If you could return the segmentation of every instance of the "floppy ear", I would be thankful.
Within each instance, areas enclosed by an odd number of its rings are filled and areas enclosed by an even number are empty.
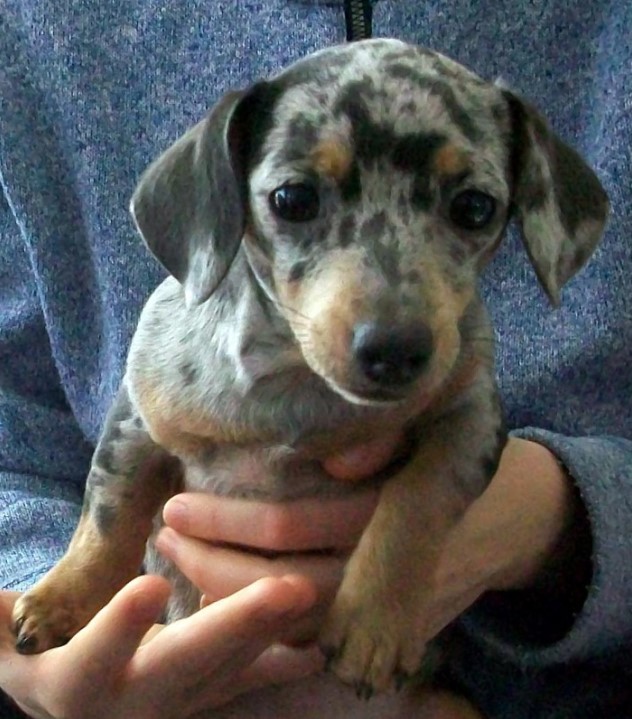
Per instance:
[[[145,171],[132,197],[130,209],[138,229],[149,249],[170,273],[183,285],[188,306],[206,301],[225,275],[238,249],[244,230],[247,195],[246,172],[247,119],[243,104],[253,90],[228,93],[216,104],[208,116],[178,140]]]
[[[524,245],[541,284],[554,305],[558,305],[560,288],[586,263],[604,232],[609,206],[608,199],[597,177],[580,156],[553,133],[543,118],[532,108],[510,92],[504,91],[512,117],[514,195],[513,200],[514,208],[521,225]]]

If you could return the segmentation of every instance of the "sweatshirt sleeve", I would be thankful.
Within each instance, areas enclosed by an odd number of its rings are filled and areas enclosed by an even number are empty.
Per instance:
[[[90,456],[90,449],[66,401],[52,353],[28,252],[6,198],[0,192],[0,589],[26,589],[54,564],[65,549],[79,516],[85,473]]]
[[[539,668],[598,658],[606,652],[611,654],[632,636],[632,531],[632,441],[614,436],[588,437],[570,437],[535,428],[526,428],[514,433],[518,436],[537,442],[551,450],[565,467],[575,485],[589,521],[592,543],[592,575],[583,605],[575,615],[563,618],[563,608],[555,607],[555,597],[526,598],[524,592],[506,592],[484,597],[463,619],[465,628],[476,635],[488,648],[523,667]],[[547,623],[549,627],[565,624],[567,629],[559,636],[547,632]]]

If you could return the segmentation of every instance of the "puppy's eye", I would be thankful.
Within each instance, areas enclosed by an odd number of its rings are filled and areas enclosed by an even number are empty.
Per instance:
[[[270,192],[269,200],[272,211],[282,219],[291,222],[305,222],[314,219],[318,214],[320,206],[319,196],[315,188],[309,184],[297,183],[284,185]]]
[[[480,191],[471,189],[462,192],[453,199],[449,210],[450,218],[456,225],[465,229],[472,230],[478,230],[484,228],[492,219],[495,213],[496,205],[494,198]]]

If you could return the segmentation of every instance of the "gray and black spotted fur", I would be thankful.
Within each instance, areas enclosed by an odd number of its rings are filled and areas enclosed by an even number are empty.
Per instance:
[[[477,277],[499,243],[511,216],[521,224],[526,251],[548,296],[557,303],[561,286],[586,262],[603,232],[608,202],[596,177],[529,106],[509,91],[488,83],[441,55],[393,40],[373,40],[328,49],[300,61],[273,79],[225,96],[206,118],[175,143],[146,171],[133,197],[132,212],[144,241],[171,274],[148,300],[132,343],[125,378],[95,453],[80,526],[63,561],[15,606],[17,645],[22,652],[43,650],[68,638],[140,569],[146,539],[165,499],[178,488],[275,499],[356,491],[356,485],[332,481],[321,469],[322,458],[398,425],[406,428],[409,444],[404,458],[383,482],[380,503],[353,556],[319,641],[331,651],[333,669],[363,695],[388,688],[395,677],[416,673],[423,659],[421,595],[434,566],[418,559],[428,543],[436,545],[494,474],[506,437],[494,379],[492,332],[477,290]],[[169,619],[185,616],[199,608],[199,593],[149,548],[147,565],[176,581]],[[463,222],[459,206],[483,197],[484,223]],[[303,194],[296,216],[278,209],[297,185]],[[163,460],[171,462],[162,482],[155,468]]]

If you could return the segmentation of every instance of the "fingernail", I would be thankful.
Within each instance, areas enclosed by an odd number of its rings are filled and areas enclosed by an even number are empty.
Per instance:
[[[131,617],[134,622],[139,625],[144,625],[150,623],[154,623],[164,608],[167,598],[163,592],[158,594],[155,587],[148,589],[146,580],[135,587],[130,599],[131,611]]]
[[[282,581],[293,587],[295,594],[298,590],[298,598],[295,595],[294,602],[288,611],[289,618],[296,618],[306,613],[315,604],[317,597],[314,587],[310,587],[310,591],[306,591],[304,585],[302,589],[297,589],[297,578],[292,575],[289,575],[282,577]]]
[[[176,497],[170,499],[165,505],[163,512],[163,517],[166,523],[178,530],[186,533],[189,512],[187,504],[181,499]]]
[[[288,620],[293,619],[299,616],[305,611],[304,607],[304,603],[294,590],[291,594],[285,593],[280,597],[271,598],[269,597],[260,603],[256,611],[258,615],[266,622],[273,621],[280,619]]]

